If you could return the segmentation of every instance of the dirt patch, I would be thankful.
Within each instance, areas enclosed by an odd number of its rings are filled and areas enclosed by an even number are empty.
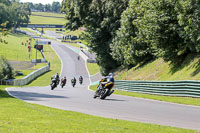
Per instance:
[[[34,63],[32,63],[29,61],[12,61],[10,60],[8,61],[13,68],[17,70],[36,70],[31,68],[34,66]]]

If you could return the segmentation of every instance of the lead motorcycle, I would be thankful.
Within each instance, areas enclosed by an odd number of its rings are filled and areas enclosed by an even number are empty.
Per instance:
[[[51,90],[54,90],[57,86],[58,85],[60,80],[58,78],[58,80],[51,78],[51,82],[50,87],[51,85]]]
[[[111,95],[111,94],[115,91],[111,89],[114,87],[114,83],[112,82],[104,84],[102,83],[107,81],[107,79],[106,78],[102,78],[104,79],[101,79],[97,88],[97,91],[95,93],[93,98],[95,98],[99,97],[101,99],[105,99],[106,97]]]

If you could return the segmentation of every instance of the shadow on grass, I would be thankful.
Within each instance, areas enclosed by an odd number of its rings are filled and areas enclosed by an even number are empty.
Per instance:
[[[180,58],[180,60],[175,63],[170,63],[170,73],[173,74],[183,69],[188,66],[197,58],[198,58],[198,63],[197,63],[191,67],[195,68],[195,71],[190,75],[193,76],[197,75],[200,71],[200,65],[199,67],[200,63],[200,59],[198,54],[194,53],[191,54],[188,54],[186,58],[182,57],[184,58]]]
[[[52,71],[53,70],[50,70],[46,72],[37,77],[33,80],[31,81],[26,85],[24,86],[28,86],[29,85],[36,80],[39,80],[37,79],[44,75]],[[49,85],[51,81],[51,80],[52,79],[46,79],[49,80],[49,84],[46,85]]]
[[[0,99],[3,98],[14,98],[12,97],[8,94],[6,90],[1,90],[0,88]]]

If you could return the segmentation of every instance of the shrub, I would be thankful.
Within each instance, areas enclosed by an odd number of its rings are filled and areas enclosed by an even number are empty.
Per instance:
[[[0,79],[10,79],[14,78],[13,68],[11,66],[7,60],[3,57],[1,57],[0,62]]]

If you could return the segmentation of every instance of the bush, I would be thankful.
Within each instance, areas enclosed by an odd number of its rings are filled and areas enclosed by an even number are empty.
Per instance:
[[[1,57],[0,62],[0,79],[13,79],[14,77],[13,69],[7,60],[3,57]]]

